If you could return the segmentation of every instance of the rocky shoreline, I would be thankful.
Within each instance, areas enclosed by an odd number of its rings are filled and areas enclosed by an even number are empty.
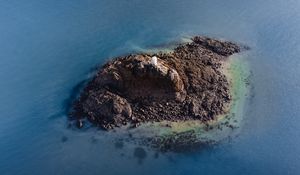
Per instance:
[[[134,127],[147,122],[199,120],[204,123],[216,119],[216,117],[227,112],[231,101],[231,97],[229,83],[226,77],[220,69],[226,58],[231,55],[241,51],[240,47],[232,42],[222,41],[200,36],[192,37],[192,42],[178,46],[173,52],[169,53],[145,54],[135,54],[116,58],[102,66],[94,77],[83,90],[79,97],[74,103],[71,115],[77,122],[79,128],[83,126],[82,119],[87,119],[92,123],[104,129],[112,129],[120,126],[129,124]]]

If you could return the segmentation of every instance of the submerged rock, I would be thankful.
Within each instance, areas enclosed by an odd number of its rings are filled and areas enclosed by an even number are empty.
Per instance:
[[[91,122],[105,129],[109,129],[130,123],[136,126],[141,123],[146,122],[168,120],[168,121],[199,120],[205,122],[215,119],[218,115],[226,113],[231,100],[228,80],[221,70],[221,66],[225,58],[240,51],[239,46],[231,42],[223,41],[198,36],[193,38],[193,42],[179,46],[170,53],[144,54],[135,54],[117,58],[105,64],[88,84],[85,88],[80,96],[75,102],[72,114],[78,120],[86,118]]]

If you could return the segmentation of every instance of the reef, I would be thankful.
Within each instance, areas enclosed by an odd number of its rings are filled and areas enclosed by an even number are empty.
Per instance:
[[[222,71],[222,65],[230,55],[237,53],[241,51],[241,47],[234,43],[227,41],[223,41],[201,36],[191,38],[191,42],[179,45],[172,52],[166,53],[161,52],[153,54],[132,54],[125,56],[114,58],[99,68],[98,72],[87,84],[73,104],[73,109],[71,113],[72,119],[76,119],[78,127],[82,127],[84,118],[102,128],[107,130],[126,125],[136,127],[143,123],[149,122],[198,120],[204,123],[210,121],[214,120],[220,115],[227,113],[232,99],[230,91],[229,81]]]

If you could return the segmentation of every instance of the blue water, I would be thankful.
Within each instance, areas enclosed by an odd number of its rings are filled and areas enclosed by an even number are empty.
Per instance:
[[[251,174],[255,175],[266,174],[300,174],[300,66],[300,2],[296,0],[254,0],[250,1],[236,0],[219,1],[215,0],[121,0],[52,0],[47,1],[29,0],[25,1],[15,0],[0,0],[0,163],[0,175],[71,174],[75,175],[104,174],[162,174],[167,175],[192,174]],[[68,128],[65,112],[75,87],[82,81],[90,77],[94,68],[109,58],[131,52],[154,45],[166,43],[174,39],[198,34],[227,39],[249,45],[252,49],[246,55],[252,71],[251,82],[251,98],[244,115],[244,121],[239,135],[217,146],[190,153],[155,154],[152,150],[143,149],[142,154],[136,154],[141,149],[131,144],[116,145],[109,135],[96,129],[81,131]]]

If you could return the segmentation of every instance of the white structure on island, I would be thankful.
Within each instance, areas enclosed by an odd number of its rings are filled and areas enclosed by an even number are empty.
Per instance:
[[[155,56],[154,55],[151,59],[151,64],[154,64],[152,65],[157,66],[157,57]]]

